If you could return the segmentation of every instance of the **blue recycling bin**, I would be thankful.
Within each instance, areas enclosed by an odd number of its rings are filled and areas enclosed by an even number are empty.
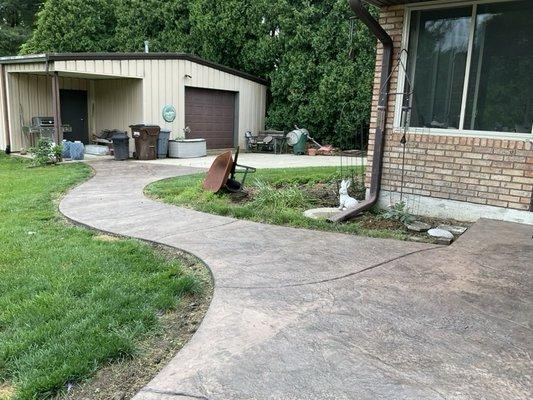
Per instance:
[[[72,142],[65,140],[63,140],[62,143],[62,149],[61,156],[63,159],[67,158],[71,158],[70,149]]]
[[[84,144],[80,141],[74,141],[70,146],[70,155],[72,160],[83,160],[84,158]]]

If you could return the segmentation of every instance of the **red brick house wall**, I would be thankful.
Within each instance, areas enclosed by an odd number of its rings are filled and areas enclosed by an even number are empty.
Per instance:
[[[467,134],[463,136],[419,133],[408,133],[405,155],[404,182],[403,193],[413,196],[425,196],[433,198],[458,201],[528,211],[531,206],[533,186],[533,152],[531,139],[489,139]],[[396,96],[391,95],[388,102],[383,165],[382,190],[390,192],[400,192],[402,149],[400,142],[402,134],[398,127],[395,132],[393,124],[395,111]],[[404,6],[396,6],[381,9],[380,23],[394,41],[393,67],[395,64],[401,49],[405,10]],[[378,43],[370,128],[368,164],[366,180],[367,188],[370,183],[372,153],[376,126],[382,51],[381,45]],[[389,93],[397,92],[398,77],[397,71],[391,76]]]

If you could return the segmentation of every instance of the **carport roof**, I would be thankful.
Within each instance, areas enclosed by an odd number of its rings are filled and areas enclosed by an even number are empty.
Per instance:
[[[366,1],[366,2],[380,7],[389,6],[408,4],[417,3],[425,1],[429,1],[427,0],[363,0]]]
[[[209,67],[265,85],[269,84],[267,80],[208,60],[203,59],[194,55],[185,53],[142,53],[138,52],[132,53],[104,52],[100,53],[53,53],[17,56],[0,57],[0,64],[11,64],[34,63],[60,61],[93,60],[162,60],[185,60]]]

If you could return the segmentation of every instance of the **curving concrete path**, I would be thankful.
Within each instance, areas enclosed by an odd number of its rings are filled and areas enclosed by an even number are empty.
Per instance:
[[[191,252],[205,261],[213,272],[215,283],[213,300],[202,324],[191,340],[158,375],[135,396],[134,400],[231,399],[525,399],[531,395],[533,370],[531,359],[532,263],[533,256],[532,227],[481,219],[451,247],[368,238],[266,225],[206,214],[153,201],[143,196],[143,188],[152,181],[199,171],[191,168],[156,165],[144,163],[103,161],[93,163],[97,176],[70,192],[60,203],[60,211],[72,220],[97,229],[161,243]]]

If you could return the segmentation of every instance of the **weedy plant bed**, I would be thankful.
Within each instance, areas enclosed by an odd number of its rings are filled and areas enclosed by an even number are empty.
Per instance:
[[[70,225],[59,215],[55,202],[64,191],[91,176],[90,167],[80,163],[30,168],[28,160],[0,156],[0,399],[37,399],[52,398],[65,392],[91,377],[102,368],[117,371],[117,365],[125,365],[126,374],[114,373],[102,387],[113,387],[127,398],[154,374],[154,358],[162,359],[155,350],[163,340],[170,355],[181,346],[202,316],[209,298],[209,283],[203,269],[178,254],[171,254],[135,240],[116,238]],[[69,398],[110,399],[116,395],[107,391],[90,391]],[[167,326],[178,328],[169,333]]]
[[[344,223],[331,223],[325,220],[315,220],[304,216],[303,212],[308,209],[322,207],[337,207],[339,203],[338,190],[338,182],[342,179],[337,167],[312,167],[308,168],[269,169],[259,170],[247,180],[247,195],[234,195],[227,193],[214,194],[203,190],[201,184],[205,174],[200,174],[176,177],[153,183],[146,188],[146,194],[169,203],[205,212],[266,223],[376,237],[408,240],[433,241],[427,235],[414,233],[406,229],[399,214],[396,218],[388,218],[381,210],[372,210],[364,213],[354,220]],[[350,195],[361,200],[365,197],[362,176],[363,170],[355,168],[350,173],[354,182],[350,189]]]

